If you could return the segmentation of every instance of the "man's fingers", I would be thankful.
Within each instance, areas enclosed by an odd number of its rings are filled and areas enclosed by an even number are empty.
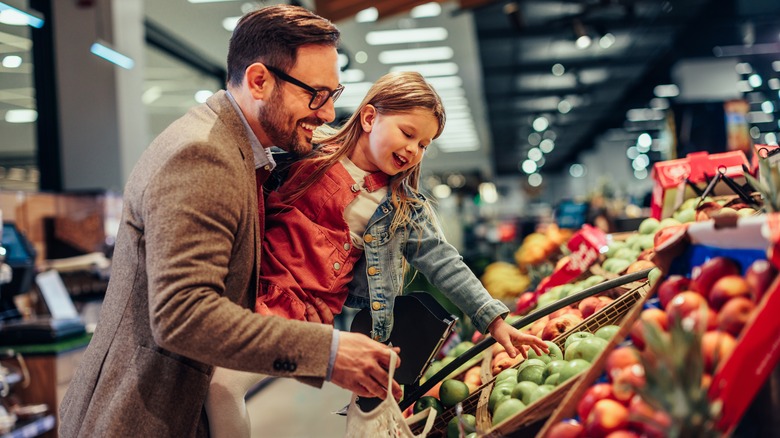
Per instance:
[[[319,297],[314,297],[314,305],[322,323],[332,325],[334,320],[334,316],[331,310],[327,304]]]
[[[306,312],[306,317],[308,322],[322,323],[322,319],[321,319],[319,314],[313,304],[312,304],[308,302],[306,304],[305,302]]]

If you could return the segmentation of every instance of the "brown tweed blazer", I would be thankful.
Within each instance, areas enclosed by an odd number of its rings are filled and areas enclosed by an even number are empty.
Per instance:
[[[64,437],[183,437],[208,435],[208,424],[203,406],[214,365],[272,375],[293,376],[319,387],[326,373],[333,327],[257,315],[249,309],[254,305],[259,252],[263,229],[258,210],[253,154],[242,122],[223,90],[172,124],[155,139],[134,168],[125,189],[122,221],[114,251],[111,277],[97,328],[60,408],[60,434]]]

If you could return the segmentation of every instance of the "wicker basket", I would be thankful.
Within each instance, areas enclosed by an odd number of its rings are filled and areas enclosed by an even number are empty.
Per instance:
[[[558,386],[550,393],[531,404],[516,415],[507,419],[501,423],[482,432],[479,436],[492,437],[505,436],[520,429],[545,419],[559,406],[561,401],[591,369],[597,367],[598,359],[606,355],[602,353],[588,370],[582,372]],[[648,283],[644,282],[637,287],[621,296],[600,311],[586,319],[576,326],[556,338],[552,341],[563,350],[566,338],[573,333],[583,331],[594,333],[600,328],[609,325],[621,325],[621,331],[627,332],[630,328],[626,316],[631,314],[632,309],[640,309],[650,289]],[[477,424],[491,424],[486,404],[492,387],[492,381],[483,391],[487,393],[484,409],[477,410],[487,417],[477,418]],[[614,343],[619,334],[610,342]],[[610,349],[610,343],[605,350]]]

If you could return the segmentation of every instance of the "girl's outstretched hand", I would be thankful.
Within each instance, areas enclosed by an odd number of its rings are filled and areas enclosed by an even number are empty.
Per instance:
[[[544,353],[549,353],[549,348],[539,337],[523,333],[509,324],[502,318],[498,317],[492,322],[488,328],[489,332],[498,343],[503,346],[510,357],[512,358],[516,357],[518,353],[527,358],[526,350],[522,346],[528,346],[536,352],[540,356]]]

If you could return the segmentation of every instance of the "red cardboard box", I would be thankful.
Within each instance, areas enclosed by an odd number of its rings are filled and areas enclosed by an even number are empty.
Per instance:
[[[684,158],[659,162],[653,166],[652,175],[654,182],[651,207],[651,216],[657,219],[670,217],[680,204],[686,199],[695,197],[696,193],[686,185],[686,178],[693,183],[702,185],[722,170],[726,176],[733,178],[740,184],[745,184],[743,166],[750,166],[744,151],[731,151],[717,154],[709,154],[705,152],[698,152],[690,153]],[[733,194],[730,189],[719,184],[715,188],[713,195]]]

